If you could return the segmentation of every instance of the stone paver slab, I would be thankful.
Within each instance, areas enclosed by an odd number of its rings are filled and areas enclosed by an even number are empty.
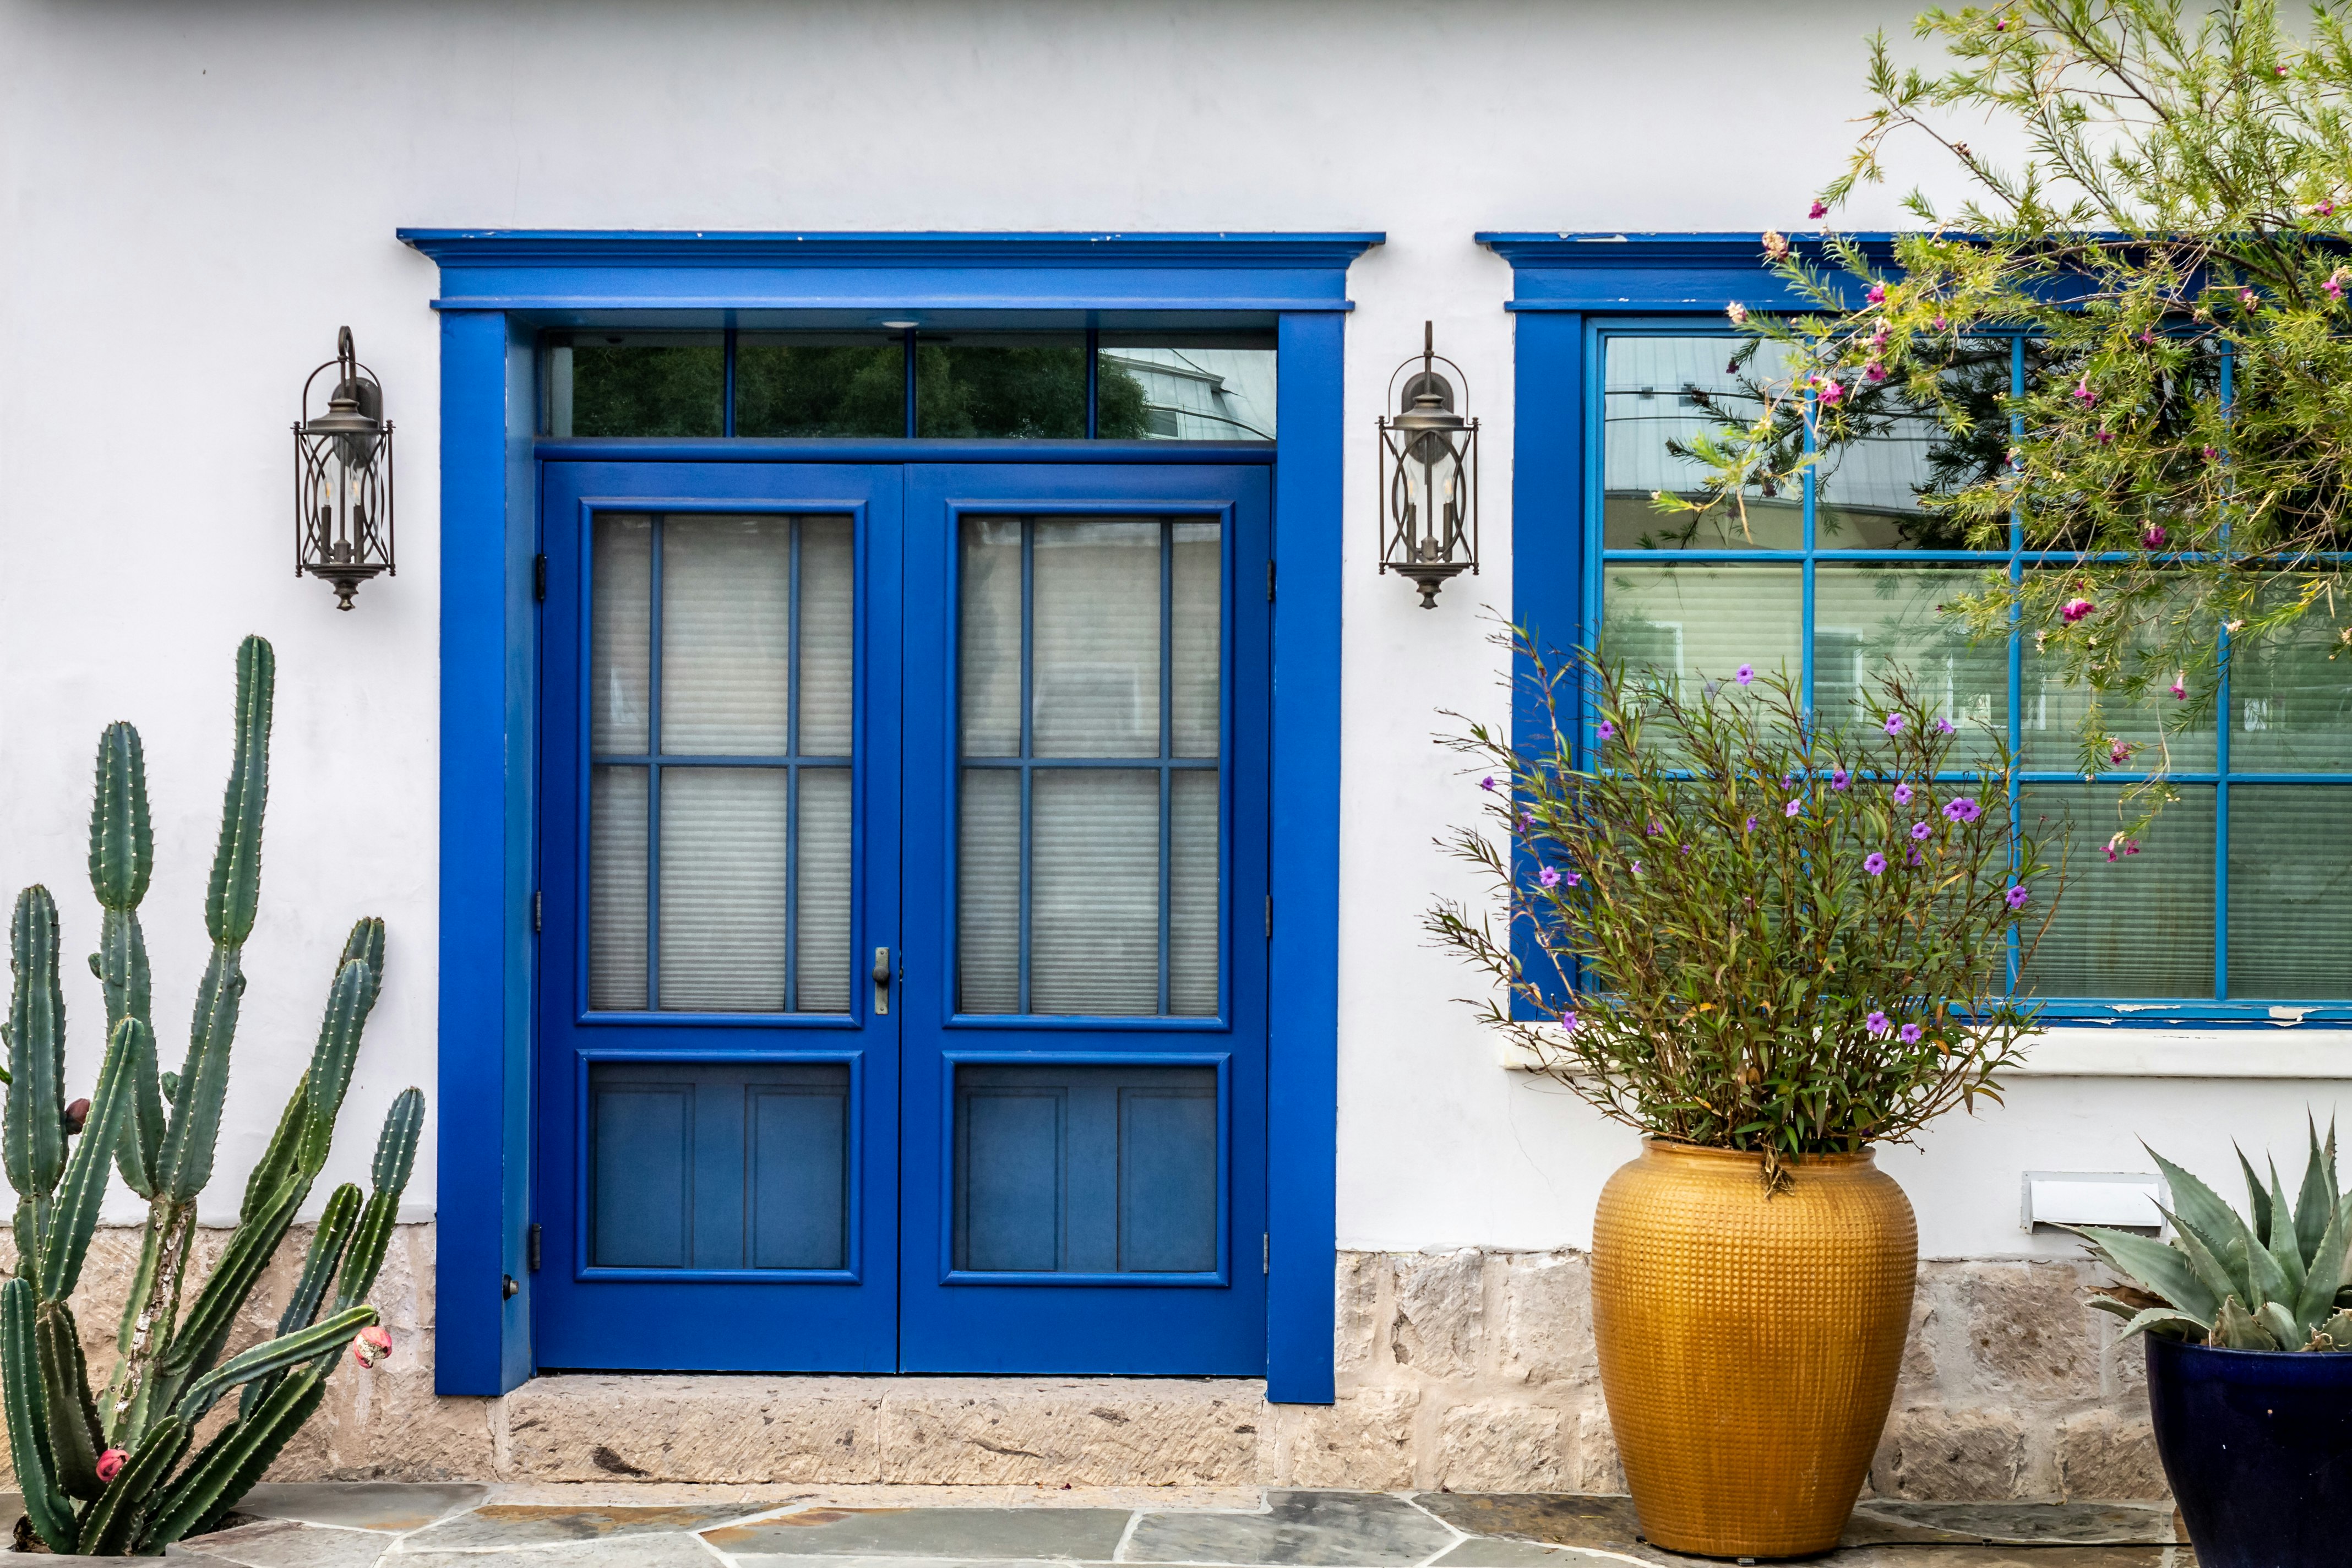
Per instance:
[[[1542,1544],[1578,1546],[1635,1555],[1647,1562],[1683,1561],[1677,1554],[1667,1553],[1640,1542],[1638,1521],[1631,1499],[1622,1495],[1420,1493],[1414,1500],[1465,1534],[1515,1539]]]
[[[1038,1559],[1056,1562],[1110,1561],[1129,1523],[1129,1510],[1091,1509],[989,1509],[866,1510],[807,1509],[755,1522],[703,1531],[703,1540],[730,1556],[784,1555],[921,1558]]]
[[[2196,1556],[2189,1547],[2179,1545],[1948,1545],[1908,1543],[1843,1549],[1816,1561],[1829,1568],[2196,1568]]]
[[[1588,1568],[1594,1564],[1619,1563],[1622,1559],[1579,1548],[1485,1537],[1465,1541],[1436,1561],[1444,1568],[1534,1568],[1542,1564],[1559,1564],[1566,1568]]]
[[[490,1495],[486,1485],[381,1482],[258,1484],[238,1501],[236,1511],[247,1516],[357,1529],[404,1532],[424,1528],[458,1510],[472,1507]]]
[[[715,1559],[689,1534],[647,1535],[520,1549],[460,1552],[433,1550],[404,1551],[385,1558],[383,1568],[715,1568]]]
[[[2151,1544],[2178,1542],[2173,1510],[2168,1506],[2095,1503],[1931,1502],[1874,1500],[1858,1504],[1844,1542],[1849,1545],[1910,1541],[2016,1545],[2072,1544]]]
[[[1138,1563],[1309,1564],[1374,1568],[1423,1563],[1454,1541],[1453,1533],[1428,1514],[1399,1498],[1375,1493],[1271,1491],[1263,1513],[1149,1513],[1139,1519],[1121,1561]]]
[[[174,1543],[166,1555],[202,1563],[236,1564],[240,1568],[373,1568],[394,1542],[390,1535],[361,1531],[310,1528],[297,1522],[272,1520],[219,1531]]]
[[[734,1503],[638,1506],[614,1505],[572,1506],[490,1503],[443,1521],[411,1537],[408,1543],[410,1550],[447,1550],[531,1546],[661,1533],[688,1534],[707,1526],[735,1521],[761,1511],[757,1506]]]

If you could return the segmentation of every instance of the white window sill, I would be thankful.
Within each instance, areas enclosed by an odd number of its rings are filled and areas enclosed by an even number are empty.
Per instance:
[[[2023,1062],[2001,1076],[2005,1078],[2078,1078],[2295,1079],[2352,1079],[2352,1030],[2311,1028],[2192,1030],[2070,1025],[2047,1029],[2031,1038]],[[1536,1071],[1535,1058],[1516,1042],[1504,1038],[1497,1065],[1515,1071]]]

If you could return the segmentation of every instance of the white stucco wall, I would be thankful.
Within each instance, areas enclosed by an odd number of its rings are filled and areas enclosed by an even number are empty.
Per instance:
[[[332,1180],[362,1173],[374,1122],[402,1085],[434,1085],[437,512],[435,268],[393,239],[395,226],[846,229],[1385,229],[1351,277],[1339,1189],[1342,1246],[1581,1245],[1599,1184],[1633,1146],[1555,1086],[1506,1071],[1456,1003],[1467,977],[1419,942],[1418,911],[1459,880],[1426,843],[1472,797],[1428,741],[1439,708],[1493,708],[1497,665],[1476,606],[1507,606],[1511,428],[1509,269],[1469,241],[1478,228],[1792,228],[1846,146],[1867,30],[1907,31],[1907,4],[1525,3],[782,4],[164,4],[143,0],[0,0],[0,887],[45,879],[65,904],[75,1082],[95,1073],[97,988],[79,963],[96,925],[82,868],[89,761],[100,725],[130,717],[147,739],[160,858],[147,916],[167,1058],[177,1057],[203,947],[197,914],[226,755],[232,647],[249,629],[276,641],[281,680],[263,901],[215,1196],[226,1207],[308,1054],[332,952],[353,915],[388,918],[391,973],[355,1079]],[[2305,1101],[2332,1106],[2333,1081],[2107,1077],[2027,1079],[2004,1110],[1947,1123],[1888,1162],[1916,1196],[1930,1255],[2065,1250],[2015,1228],[2021,1169],[2145,1169],[2135,1133],[2221,1178],[2232,1135],[2292,1152]],[[1451,586],[1434,615],[1369,567],[1372,414],[1425,316],[1472,377],[1486,429],[1486,574]],[[300,378],[350,323],[400,426],[400,578],[368,586],[352,616],[289,568],[286,429]],[[2166,1047],[2188,1070],[2334,1073],[2335,1048],[2270,1032]],[[2124,1030],[2067,1047],[2075,1064],[2113,1069],[2152,1047]],[[1860,227],[1896,222],[1891,201],[1873,196],[1851,216]],[[431,1205],[430,1132],[411,1199]]]

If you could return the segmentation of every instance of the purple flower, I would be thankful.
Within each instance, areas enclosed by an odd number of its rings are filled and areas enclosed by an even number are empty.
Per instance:
[[[1560,1016],[1560,1023],[1564,1032],[1572,1033],[1580,1026],[1577,1013],[1571,1010],[1563,1013]]]
[[[1752,815],[1746,817],[1745,830],[1752,833],[1758,826],[1758,819]]]
[[[2216,448],[2207,445],[2201,450],[2201,454],[2204,459],[2210,461],[2214,460],[2219,455]]]
[[[1751,683],[1754,677],[1754,672],[1751,665],[1742,664],[1735,673],[1735,681],[1743,686]]]
[[[1790,799],[1784,805],[1784,817],[1794,818],[1801,815],[1803,804],[1801,799]]]
[[[1863,864],[1866,873],[1874,878],[1884,874],[1888,863],[1882,853],[1874,852],[1866,856]]]
[[[1574,870],[1570,870],[1563,874],[1563,880],[1568,887],[1574,888],[1580,886],[1580,873]]]
[[[1659,837],[1663,831],[1661,825],[1653,820],[1647,826],[1645,832],[1645,837]]]
[[[1906,850],[1906,864],[1914,868],[1924,867],[1924,857],[1920,849],[1915,845]]]
[[[2005,896],[2008,905],[2012,910],[2022,910],[2030,900],[2030,892],[2023,886],[2012,886]]]
[[[1482,778],[1480,784],[1481,790],[1492,792],[1496,787],[1496,780],[1491,775]]]
[[[2135,749],[2132,744],[2117,738],[2110,742],[2109,754],[2111,765],[2121,766],[2129,761]]]
[[[1896,712],[1888,714],[1884,726],[1885,733],[1890,736],[1899,735],[1906,726],[1906,721],[1903,713]]]
[[[1546,889],[1556,888],[1561,881],[1561,873],[1556,868],[1548,866],[1541,868],[1538,874],[1538,883]]]
[[[1911,837],[1916,841],[1924,841],[1928,837],[1931,830],[1929,823],[1924,820],[1915,823],[1909,830]]]
[[[1897,805],[1908,805],[1913,797],[1914,793],[1908,783],[1898,783],[1893,792],[1893,799]]]
[[[1938,734],[1949,735],[1955,732],[1955,726],[1948,718],[1939,717],[1933,721],[1932,727]]]
[[[1917,1044],[1922,1037],[1924,1031],[1916,1021],[1904,1024],[1898,1033],[1898,1037],[1904,1044]]]
[[[2095,404],[2098,399],[2097,395],[2088,387],[2087,381],[2079,383],[2070,395],[2086,407]]]
[[[1809,220],[1817,221],[1825,217],[1829,210],[1822,201],[1815,199],[1810,206],[1807,216]]]
[[[1852,776],[1842,766],[1833,770],[1831,780],[1832,788],[1840,792],[1848,788]]]
[[[1630,864],[1630,869],[1633,874],[1639,875],[1643,870],[1642,862],[1638,859],[1634,859]]]
[[[1958,824],[1973,823],[1982,815],[1979,805],[1972,797],[1959,796],[1947,803],[1942,809],[1943,815],[1948,819]]]
[[[1615,727],[1612,721],[1604,719],[1598,725],[1596,733],[1599,739],[1605,742],[1612,738],[1616,732]]]
[[[1523,835],[1532,832],[1533,823],[1531,814],[1522,812],[1517,820],[1517,831]]]
[[[1889,1031],[1890,1022],[1885,1011],[1874,1009],[1868,1016],[1865,1021],[1865,1026],[1869,1034],[1874,1037],[1882,1037]]]

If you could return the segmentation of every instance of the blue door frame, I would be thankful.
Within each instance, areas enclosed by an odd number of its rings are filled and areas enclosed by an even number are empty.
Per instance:
[[[1021,312],[1082,312],[1096,325],[1173,310],[1206,325],[1243,313],[1278,321],[1278,442],[1273,483],[1274,552],[1281,590],[1273,620],[1268,968],[1284,978],[1267,1003],[1269,1164],[1265,1266],[1267,1395],[1279,1403],[1329,1403],[1333,1376],[1344,317],[1347,268],[1380,234],[1107,235],[830,235],[401,230],[441,271],[441,762],[436,1391],[481,1396],[512,1389],[537,1370],[528,1264],[534,1037],[538,658],[535,334],[542,326],[646,321],[740,324],[792,319],[860,325],[884,312],[1016,321]],[[1031,443],[957,454],[957,461],[1034,461],[1048,455]],[[857,457],[802,447],[802,459]]]

